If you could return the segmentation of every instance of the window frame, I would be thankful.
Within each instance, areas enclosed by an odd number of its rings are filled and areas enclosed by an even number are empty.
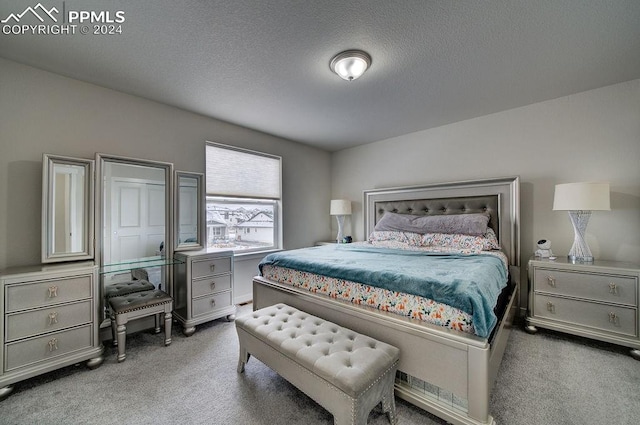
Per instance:
[[[205,206],[209,204],[211,198],[220,203],[234,203],[239,204],[243,203],[259,205],[267,203],[273,206],[273,244],[267,247],[260,247],[248,249],[232,249],[235,256],[240,256],[244,254],[252,254],[275,251],[283,249],[282,220],[282,157],[280,156],[210,141],[206,141],[205,146],[205,182],[207,178],[206,172],[208,163],[207,146],[211,146],[222,149],[227,149],[246,154],[278,160],[279,164],[278,174],[278,180],[279,184],[278,191],[280,195],[279,198],[263,197],[234,196],[227,194],[223,194],[209,193],[205,185]],[[207,248],[209,248],[208,233],[205,243]]]

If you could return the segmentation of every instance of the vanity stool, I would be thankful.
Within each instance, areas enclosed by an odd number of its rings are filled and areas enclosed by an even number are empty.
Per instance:
[[[131,320],[152,315],[154,315],[156,320],[156,333],[160,333],[160,315],[164,313],[165,346],[171,345],[171,329],[173,302],[173,298],[163,291],[159,290],[148,290],[112,297],[107,299],[110,307],[111,323],[112,330],[114,333],[114,343],[118,348],[118,362],[123,362],[126,358],[125,350],[126,332],[126,324]]]

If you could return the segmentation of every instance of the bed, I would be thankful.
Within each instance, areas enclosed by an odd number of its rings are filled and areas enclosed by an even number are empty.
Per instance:
[[[364,213],[365,235],[371,235],[386,213],[405,214],[412,216],[441,216],[467,214],[473,215],[484,214],[488,216],[488,226],[496,236],[506,261],[507,281],[493,310],[496,321],[479,335],[469,331],[447,327],[370,306],[365,303],[357,304],[335,296],[331,296],[283,281],[279,282],[276,274],[255,277],[253,281],[253,301],[255,310],[281,302],[396,346],[401,352],[398,376],[396,380],[396,395],[452,423],[461,424],[495,424],[489,410],[490,393],[498,371],[516,311],[519,271],[519,178],[511,177],[485,180],[434,184],[401,188],[368,190],[364,192]]]

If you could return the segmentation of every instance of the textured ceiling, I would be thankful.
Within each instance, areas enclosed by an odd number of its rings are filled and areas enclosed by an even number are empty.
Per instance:
[[[509,1],[417,0],[308,1],[292,0],[175,1],[167,0],[103,1],[40,0],[45,8],[57,7],[61,16],[72,10],[124,12],[121,35],[0,35],[0,56],[57,73],[333,151],[625,81],[640,78],[640,0],[513,0]],[[329,70],[329,60],[340,51],[355,48],[369,52],[373,65],[364,76],[353,82],[343,81]],[[39,1],[3,0],[0,4],[0,20],[23,12],[27,6],[35,7]],[[39,24],[35,17],[25,13],[20,24]]]

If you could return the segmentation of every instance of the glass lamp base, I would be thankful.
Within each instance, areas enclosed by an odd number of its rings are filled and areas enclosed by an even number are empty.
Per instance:
[[[593,263],[594,259],[592,256],[582,257],[570,255],[567,256],[569,262],[574,264],[579,263]]]

